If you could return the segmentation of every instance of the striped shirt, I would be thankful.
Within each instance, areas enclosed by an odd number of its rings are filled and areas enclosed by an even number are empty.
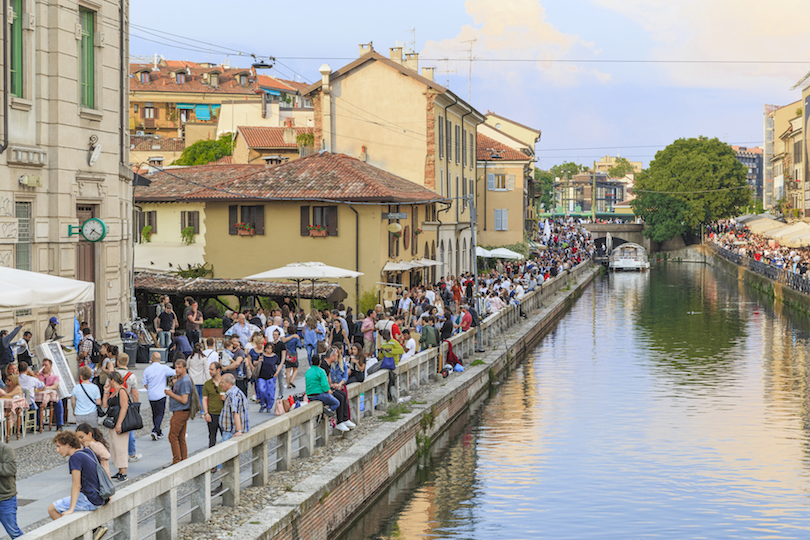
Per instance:
[[[247,407],[248,405],[246,396],[238,387],[233,386],[226,394],[219,420],[219,425],[223,432],[234,433],[237,431],[234,420],[234,413],[239,414],[241,421],[241,433],[249,432],[249,423]]]

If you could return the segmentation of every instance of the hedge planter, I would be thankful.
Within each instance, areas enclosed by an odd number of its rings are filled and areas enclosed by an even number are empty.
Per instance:
[[[329,231],[325,230],[310,230],[309,232],[309,236],[312,237],[326,237]]]
[[[253,229],[247,230],[241,229],[237,229],[237,232],[239,236],[254,236],[255,234],[255,230]]]

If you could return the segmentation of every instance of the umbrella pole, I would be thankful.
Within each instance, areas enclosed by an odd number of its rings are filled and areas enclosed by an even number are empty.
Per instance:
[[[311,306],[313,302],[314,304],[314,286],[315,280],[312,280],[311,299]]]
[[[300,301],[301,297],[300,292],[300,280],[297,280],[297,298],[296,309],[300,311]],[[295,315],[296,315],[297,318],[297,312]]]

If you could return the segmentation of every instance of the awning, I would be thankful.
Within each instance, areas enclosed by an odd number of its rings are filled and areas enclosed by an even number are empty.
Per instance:
[[[183,103],[179,103],[175,105],[177,109],[194,109],[195,105],[193,104]]]
[[[390,262],[390,261],[385,264],[382,271],[385,272],[389,272],[408,271],[414,267],[408,262]]]
[[[199,104],[195,106],[195,113],[197,120],[206,121],[211,121],[211,113],[209,105],[199,105]]]
[[[4,291],[0,298],[0,309],[25,309],[60,306],[95,301],[94,283],[82,281],[36,272],[0,267],[0,289]]]
[[[505,248],[498,248],[491,250],[491,258],[516,259],[524,259],[524,256],[518,253]]]
[[[488,258],[492,257],[491,252],[485,249],[480,246],[476,246],[476,256],[479,257]]]
[[[443,266],[443,263],[438,261],[433,260],[424,258],[423,258],[418,261],[422,266],[426,267],[430,267],[437,266],[435,267]]]

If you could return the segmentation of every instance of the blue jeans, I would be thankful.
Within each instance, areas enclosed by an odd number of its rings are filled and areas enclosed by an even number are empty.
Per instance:
[[[158,334],[158,346],[162,348],[168,348],[171,342],[171,332],[159,331]]]
[[[311,367],[313,365],[313,361],[317,356],[317,345],[306,344],[305,347],[307,352],[308,360]]]
[[[18,526],[17,521],[17,497],[15,496],[6,500],[0,501],[0,521],[8,534],[13,539],[22,536],[22,532]]]
[[[64,412],[64,408],[61,399],[57,399],[57,400],[53,402],[53,409],[52,413],[55,417],[55,424],[60,428],[63,424]],[[39,426],[40,420],[40,415],[37,415],[37,423]]]
[[[129,434],[128,451],[128,455],[133,457],[136,453],[136,449],[134,431],[130,431]]]
[[[335,411],[338,407],[340,403],[333,395],[327,392],[321,394],[308,396],[310,400],[315,400],[320,401],[327,407],[332,411]]]
[[[198,395],[200,402],[201,405],[202,403],[202,399],[203,385],[195,385]]]
[[[261,406],[268,410],[272,410],[275,401],[276,387],[276,378],[269,379],[257,378],[256,383],[257,396]]]

